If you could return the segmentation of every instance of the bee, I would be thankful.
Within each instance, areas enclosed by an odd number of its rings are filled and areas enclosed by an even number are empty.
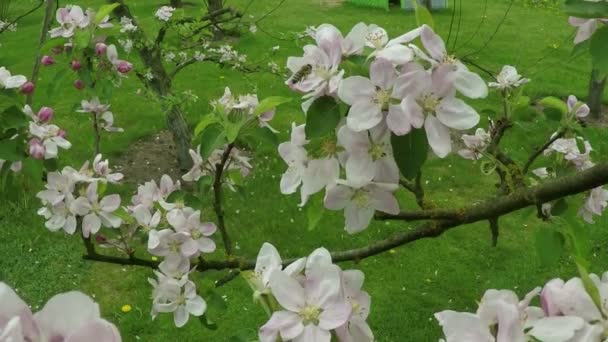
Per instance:
[[[313,69],[311,64],[306,64],[293,74],[289,80],[289,83],[293,85],[299,82],[306,77],[311,74],[312,70]]]

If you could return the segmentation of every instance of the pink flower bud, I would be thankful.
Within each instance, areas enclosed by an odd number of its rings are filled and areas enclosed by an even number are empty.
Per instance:
[[[57,134],[57,136],[63,138],[67,138],[67,131],[66,131],[62,129],[61,128]]]
[[[53,58],[50,56],[46,55],[44,56],[43,56],[41,61],[43,65],[48,66],[53,65],[55,62]]]
[[[73,71],[77,71],[81,69],[82,65],[81,65],[80,61],[76,60],[73,60],[71,63],[71,67]]]
[[[100,56],[104,55],[105,54],[107,50],[107,45],[104,43],[100,42],[96,44],[95,49],[97,55]]]
[[[43,159],[45,154],[45,148],[40,140],[36,138],[34,138],[29,141],[28,146],[29,144],[29,153],[32,158],[37,159]]]
[[[125,74],[131,71],[133,67],[132,64],[127,61],[121,60],[120,60],[116,63],[116,67],[119,72],[123,74]]]
[[[33,83],[29,81],[27,82],[21,86],[21,92],[25,94],[31,94],[34,90],[35,87]]]
[[[85,85],[83,81],[79,79],[77,79],[74,83],[74,87],[79,90],[81,90],[85,88]]]
[[[50,121],[53,117],[54,116],[54,112],[52,108],[48,107],[43,107],[39,110],[38,115],[38,119],[42,122],[46,122]]]

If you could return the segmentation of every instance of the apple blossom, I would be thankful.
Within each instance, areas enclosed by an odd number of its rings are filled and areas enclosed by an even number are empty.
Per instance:
[[[95,49],[96,55],[99,56],[106,54],[107,50],[107,46],[106,44],[102,42],[98,42],[97,44],[96,42]]]
[[[373,333],[366,321],[370,313],[371,299],[368,293],[361,290],[365,277],[362,271],[356,270],[347,270],[342,272],[342,276],[344,295],[352,307],[351,315],[347,323],[336,329],[336,333],[340,340],[344,342],[371,342],[375,341]]]
[[[595,32],[601,24],[605,24],[608,20],[608,19],[594,19],[574,17],[570,16],[568,21],[570,25],[578,28],[577,33],[574,39],[574,43],[578,44],[589,39]]]
[[[407,134],[413,128],[420,128],[424,126],[429,144],[436,155],[442,158],[451,152],[452,144],[449,129],[463,130],[471,128],[478,124],[480,118],[478,113],[463,101],[455,97],[454,80],[455,74],[449,66],[443,65],[436,68],[430,73],[418,64],[410,63],[403,68],[403,72],[400,77],[403,82],[399,90],[407,94],[401,103],[402,110],[390,112],[387,118],[387,125],[397,135]]]
[[[68,38],[72,37],[74,34],[74,30],[80,28],[80,29],[84,28],[88,26],[90,22],[90,18],[84,13],[81,7],[73,5],[69,5],[64,8],[58,8],[56,14],[56,19],[60,26],[49,31],[51,38],[61,37]]]
[[[163,21],[168,22],[172,16],[174,11],[175,11],[175,8],[168,6],[162,6],[156,11],[155,15],[159,20]]]
[[[593,215],[601,216],[603,212],[608,206],[608,190],[605,190],[602,186],[597,187],[590,191],[585,201],[583,206],[580,208],[579,213],[587,223],[594,223]]]
[[[74,81],[73,85],[77,90],[81,90],[85,88],[86,86],[82,80],[78,79]]]
[[[372,181],[383,183],[398,183],[399,179],[399,170],[392,153],[392,147],[390,141],[390,131],[381,125],[375,127],[368,131],[356,132],[349,128],[348,125],[343,125],[338,132],[338,141],[345,149],[348,155],[345,165],[346,174],[348,179],[354,183],[364,185]]]
[[[132,32],[137,31],[138,27],[135,25],[133,23],[131,18],[126,17],[122,16],[120,20],[121,28],[120,32],[123,33],[128,32]]]
[[[67,149],[71,148],[72,144],[59,134],[61,130],[58,126],[51,124],[29,122],[29,134],[34,138],[30,140],[30,153],[33,153],[32,148],[38,157],[41,153],[44,159],[50,159],[57,158],[58,152],[58,148]]]
[[[573,95],[570,95],[567,100],[567,105],[569,114],[570,114],[577,118],[583,118],[589,115],[590,111],[590,109],[588,105],[582,102],[579,102],[577,98]]]
[[[358,132],[369,129],[376,126],[383,121],[384,116],[383,112],[388,112],[388,117],[401,117],[404,115],[401,107],[398,105],[406,94],[402,90],[401,82],[402,78],[398,78],[397,72],[391,62],[385,59],[378,58],[370,65],[370,79],[360,76],[352,76],[343,80],[338,91],[338,96],[342,101],[351,106],[348,112],[347,121],[347,125],[353,130]],[[392,120],[388,119],[390,129]]]
[[[404,45],[419,37],[422,28],[417,28],[393,39],[389,39],[388,35],[385,29],[374,24],[371,24],[363,29],[357,29],[358,34],[363,34],[366,46],[375,50],[368,56],[387,60],[396,65],[402,65],[414,60],[414,53],[411,47]]]
[[[13,75],[4,67],[0,67],[0,89],[12,89],[19,88],[25,85],[27,81],[27,77],[20,75]]]
[[[517,71],[515,67],[508,65],[504,65],[500,73],[496,77],[496,82],[489,82],[487,86],[498,89],[503,90],[519,87],[529,82],[530,80],[521,76]]]
[[[101,120],[99,123],[101,127],[105,130],[109,132],[123,132],[124,130],[118,127],[114,127],[114,118],[113,113],[109,111],[110,105],[102,104],[101,103],[98,97],[93,97],[90,101],[84,100],[81,101],[81,109],[77,110],[77,112],[84,113],[90,113],[94,114],[97,118]]]
[[[48,107],[43,107],[38,111],[38,115],[37,116],[40,121],[45,123],[49,121],[53,118],[54,114],[54,112],[52,108]]]
[[[112,44],[107,46],[106,53],[108,59],[114,66],[119,73],[124,74],[125,74],[131,71],[133,67],[132,64],[127,61],[118,59],[118,55],[117,50],[115,45]]]
[[[486,132],[483,128],[477,128],[474,135],[463,134],[461,138],[465,144],[466,148],[458,151],[458,154],[462,157],[466,159],[472,160],[476,160],[480,159],[483,155],[482,153],[484,152],[490,142],[491,138],[490,134]]]
[[[32,138],[28,143],[29,148],[28,151],[29,155],[34,159],[38,159],[39,160],[44,158],[45,154],[45,148],[39,138]]]
[[[344,210],[345,224],[345,229],[352,234],[358,233],[368,227],[373,217],[376,210],[395,215],[399,213],[399,205],[392,193],[398,188],[397,184],[391,184],[370,182],[364,185],[347,180],[339,180],[337,185],[327,189],[324,200],[325,208],[332,210]]]
[[[86,295],[80,292],[75,291],[59,294],[49,299],[40,311],[33,315],[28,305],[7,284],[0,282],[0,326],[0,340],[9,342],[42,341],[63,341],[67,342],[88,341],[121,342],[121,338],[118,330],[113,324],[101,318],[99,305]]]
[[[226,147],[222,149],[217,149],[213,151],[207,160],[203,160],[200,154],[200,144],[196,151],[192,150],[188,151],[193,161],[192,169],[182,176],[183,181],[189,182],[198,181],[202,176],[215,174],[217,165],[221,162],[222,156]],[[251,158],[242,151],[235,147],[230,150],[229,160],[224,167],[224,171],[231,170],[239,170],[242,176],[245,177],[249,175],[250,171],[253,167],[249,162]],[[234,190],[233,184],[227,178],[226,183],[230,188]]]
[[[215,233],[217,229],[216,225],[211,222],[200,222],[200,211],[189,208],[185,208],[182,210],[178,210],[167,213],[167,222],[178,232],[183,232],[189,234],[192,239],[198,244],[198,250],[203,253],[212,253],[216,248],[215,242],[208,237]]]
[[[112,213],[119,208],[121,200],[119,195],[115,194],[106,196],[99,201],[97,192],[98,186],[98,182],[93,182],[88,185],[86,192],[86,196],[82,196],[70,203],[70,211],[79,216],[83,216],[82,227],[83,236],[88,238],[90,234],[96,234],[102,226],[115,228],[119,228],[122,223],[121,219]]]
[[[170,279],[164,285],[164,294],[161,300],[155,299],[153,306],[155,311],[163,313],[173,312],[174,316],[174,322],[177,327],[183,327],[188,321],[190,315],[197,316],[202,316],[206,310],[207,305],[203,298],[197,295],[195,284],[191,281],[186,281],[183,286],[176,280]]]

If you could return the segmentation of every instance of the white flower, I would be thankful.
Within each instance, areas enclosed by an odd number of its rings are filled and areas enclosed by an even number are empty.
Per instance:
[[[30,135],[39,139],[44,147],[44,159],[50,159],[57,158],[58,154],[58,148],[67,149],[71,148],[71,143],[64,138],[59,127],[52,124],[37,124],[34,122],[29,122],[29,131]]]
[[[509,65],[505,65],[497,76],[496,78],[496,82],[489,82],[488,85],[489,87],[496,88],[502,90],[514,88],[519,87],[529,82],[530,80],[521,76],[517,71],[515,67]]]
[[[10,72],[4,67],[0,67],[0,89],[12,89],[19,88],[27,82],[27,78],[22,75],[16,75],[12,76]]]
[[[61,37],[68,38],[73,37],[75,29],[85,29],[90,23],[90,17],[84,13],[81,7],[73,5],[69,5],[64,8],[57,9],[56,15],[56,19],[60,26],[49,31],[51,38]]]
[[[203,253],[212,253],[216,248],[215,242],[208,237],[214,234],[217,228],[215,224],[211,222],[201,222],[200,217],[200,210],[195,211],[190,208],[186,208],[181,210],[170,211],[167,215],[167,222],[178,232],[183,232],[189,234],[192,239],[198,244],[198,250]]]
[[[257,33],[258,29],[256,25],[254,24],[252,24],[251,26],[250,24],[249,31],[253,34]]]
[[[91,182],[87,188],[86,192],[86,196],[82,196],[70,203],[70,211],[79,216],[83,216],[82,228],[83,236],[87,237],[91,234],[97,233],[100,229],[102,225],[105,227],[119,228],[122,223],[121,219],[112,213],[119,208],[121,200],[118,194],[106,196],[99,201],[97,192],[98,186],[98,182]]]
[[[154,300],[153,306],[155,311],[163,313],[173,312],[174,316],[174,322],[177,327],[183,327],[188,321],[190,315],[197,316],[203,315],[206,310],[207,305],[203,298],[197,295],[195,284],[191,281],[187,281],[182,285],[177,280],[171,279],[163,284],[164,290],[163,296]]]
[[[594,223],[593,219],[593,215],[601,216],[604,211],[608,205],[608,190],[605,190],[602,186],[594,188],[590,191],[588,196],[583,206],[580,208],[579,213],[587,223]]]
[[[188,233],[182,232],[176,232],[171,229],[164,229],[159,231],[153,230],[149,231],[148,250],[151,254],[164,257],[169,267],[174,268],[185,260],[198,254],[199,250],[199,245]]]
[[[483,156],[482,152],[484,152],[491,140],[491,135],[482,128],[477,128],[477,129],[474,135],[463,134],[461,138],[463,141],[466,147],[465,149],[461,149],[458,153],[463,158],[471,160],[478,160]]]
[[[175,8],[168,6],[162,6],[156,11],[155,15],[159,20],[163,21],[168,22],[172,16],[174,11],[175,11]]]
[[[578,100],[574,95],[570,95],[567,100],[567,103],[569,114],[573,115],[578,118],[583,118],[589,115],[590,111],[590,110],[589,106],[585,103],[578,101]]]
[[[132,19],[123,16],[120,20],[121,28],[120,32],[123,33],[128,32],[132,32],[137,31],[138,27],[133,24]]]

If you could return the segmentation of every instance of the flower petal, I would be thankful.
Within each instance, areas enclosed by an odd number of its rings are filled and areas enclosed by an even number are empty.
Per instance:
[[[432,115],[428,115],[425,121],[425,130],[427,135],[427,139],[431,147],[434,152],[438,157],[443,158],[449,154],[451,150],[451,141],[450,134],[448,128],[444,125]]]

